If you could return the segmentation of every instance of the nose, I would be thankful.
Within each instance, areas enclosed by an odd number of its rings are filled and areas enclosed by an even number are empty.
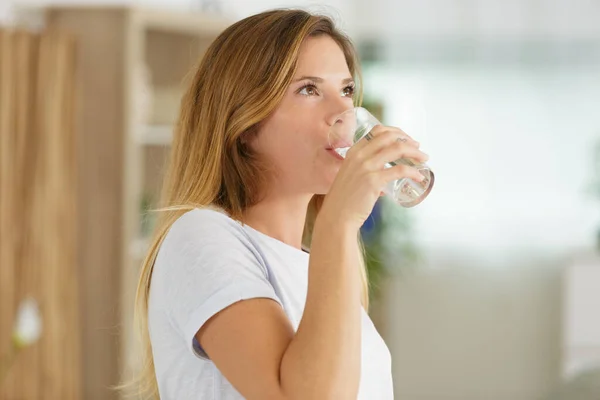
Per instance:
[[[354,107],[353,100],[347,97],[336,96],[336,98],[328,101],[326,118],[328,126],[327,135],[328,144],[329,148],[338,148],[351,146],[352,142],[353,132],[355,125],[353,122],[355,118],[352,111]]]
[[[334,125],[337,122],[342,122],[338,120],[341,114],[353,108],[352,100],[347,97],[336,96],[328,102],[327,108],[327,122],[330,127]]]

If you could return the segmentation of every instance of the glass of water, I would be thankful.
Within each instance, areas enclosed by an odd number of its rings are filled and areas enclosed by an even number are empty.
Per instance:
[[[344,157],[351,146],[360,140],[372,140],[370,133],[376,125],[382,125],[369,111],[361,107],[350,109],[339,115],[329,132],[329,144],[332,149],[341,156]],[[412,207],[420,203],[429,195],[434,183],[434,174],[426,164],[417,162],[417,161],[405,158],[388,162],[385,166],[386,169],[399,164],[404,164],[412,167],[416,167],[425,178],[422,182],[417,182],[411,179],[407,178],[400,179],[389,183],[383,191],[390,196],[399,204],[404,207]]]

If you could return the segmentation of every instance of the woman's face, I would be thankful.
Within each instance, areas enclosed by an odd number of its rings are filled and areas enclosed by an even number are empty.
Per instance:
[[[277,108],[261,125],[251,146],[274,167],[276,175],[271,183],[277,190],[292,193],[298,192],[306,194],[326,194],[330,187],[340,167],[342,161],[329,149],[328,130],[340,113],[353,107],[354,82],[341,49],[335,41],[327,35],[307,38],[300,49],[296,74],[283,99]]]

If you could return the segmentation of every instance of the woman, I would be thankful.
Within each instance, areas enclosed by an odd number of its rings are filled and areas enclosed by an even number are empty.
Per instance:
[[[207,50],[182,101],[164,192],[164,206],[151,248],[144,264],[138,288],[137,317],[144,341],[145,362],[141,377],[148,391],[165,399],[393,399],[390,353],[366,313],[368,292],[358,230],[370,213],[386,182],[405,177],[422,180],[418,170],[401,165],[385,170],[384,163],[404,156],[426,162],[427,156],[419,151],[418,144],[397,128],[376,127],[373,140],[355,145],[343,160],[328,148],[327,134],[337,115],[359,103],[354,80],[359,74],[355,51],[350,41],[336,29],[330,19],[297,10],[276,10],[248,17],[225,30]]]

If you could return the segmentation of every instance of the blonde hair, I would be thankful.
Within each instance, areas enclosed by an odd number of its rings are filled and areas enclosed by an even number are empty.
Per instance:
[[[274,111],[282,99],[295,74],[299,50],[305,38],[326,35],[330,37],[342,48],[350,71],[359,84],[361,79],[356,51],[347,36],[337,30],[329,17],[316,15],[300,10],[273,10],[248,17],[230,26],[210,45],[195,72],[188,88],[182,99],[180,113],[175,130],[168,169],[165,177],[160,212],[149,250],[142,265],[136,296],[135,313],[135,324],[138,331],[142,354],[141,370],[132,384],[143,397],[155,399],[159,397],[148,327],[148,299],[153,267],[160,246],[172,224],[182,215],[191,209],[213,206],[223,209],[234,219],[240,220],[245,209],[260,201],[259,190],[264,182],[267,167],[247,145],[245,138],[256,133],[258,124]],[[308,208],[303,238],[304,246],[309,249],[313,224],[322,203],[324,195],[314,195]],[[363,284],[362,305],[368,309],[368,284],[363,255],[361,273]],[[362,97],[360,86],[354,103],[360,104]]]

